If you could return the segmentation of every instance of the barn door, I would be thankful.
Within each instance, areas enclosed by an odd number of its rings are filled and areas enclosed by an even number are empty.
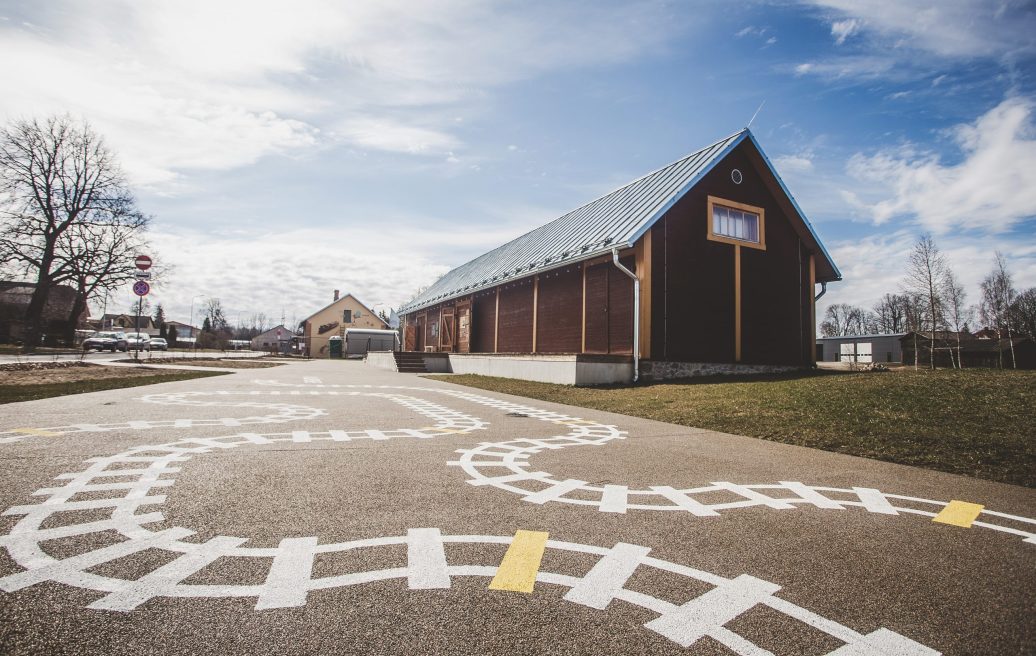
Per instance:
[[[463,303],[459,303],[456,310],[457,314],[457,351],[461,353],[470,353],[471,324],[471,302],[468,301]]]
[[[412,351],[419,350],[417,346],[417,326],[410,323],[408,323],[405,328],[404,341],[404,346],[403,350]]]
[[[445,352],[452,352],[454,349],[455,327],[455,319],[454,308],[449,307],[442,310],[441,333],[441,350]]]
[[[424,350],[425,341],[426,319],[426,315],[419,315],[416,320],[416,333],[414,343],[414,350],[420,352]]]

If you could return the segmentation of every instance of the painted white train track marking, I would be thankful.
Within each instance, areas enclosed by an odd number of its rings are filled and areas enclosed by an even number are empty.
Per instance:
[[[4,515],[23,517],[0,542],[24,571],[0,578],[0,591],[13,592],[49,581],[103,593],[89,608],[128,612],[155,598],[256,598],[256,610],[304,606],[311,591],[352,586],[392,579],[405,579],[410,590],[449,589],[455,577],[495,578],[501,567],[489,549],[480,550],[475,562],[450,562],[444,545],[455,543],[482,546],[512,544],[511,536],[443,535],[435,528],[411,528],[406,535],[324,544],[316,536],[285,538],[274,548],[247,547],[248,537],[217,536],[203,542],[186,541],[195,532],[182,526],[153,531],[145,527],[165,519],[160,511],[139,512],[163,504],[167,496],[154,491],[172,486],[180,464],[193,456],[246,445],[294,440],[291,434],[243,434],[216,439],[187,439],[164,445],[138,447],[110,457],[91,458],[85,471],[59,476],[66,484],[37,491],[35,495],[48,497],[40,504],[11,507]],[[730,579],[687,566],[649,557],[650,548],[620,543],[610,548],[550,540],[544,548],[587,555],[585,573],[580,576],[539,571],[539,559],[528,574],[538,583],[567,587],[566,601],[602,610],[617,600],[647,609],[657,615],[643,626],[686,648],[708,635],[743,656],[769,653],[724,626],[756,606],[765,606],[822,631],[846,643],[832,654],[890,653],[925,656],[939,653],[885,628],[866,635],[775,596],[781,586],[746,575]],[[347,572],[314,578],[313,567],[317,555],[382,549],[399,545],[406,546],[406,561],[385,569]],[[638,568],[650,568],[713,586],[707,593],[681,603],[625,587]],[[260,560],[268,570],[264,582],[208,584],[186,582],[217,561],[228,559]],[[102,564],[113,564],[146,550],[168,551],[172,559],[146,574],[130,579],[87,571]],[[59,559],[47,553],[41,544],[54,540],[73,539],[116,531],[122,541]],[[111,509],[109,519],[43,528],[59,512]],[[309,434],[309,439],[335,439],[333,435]],[[109,498],[93,498],[98,491],[115,494]]]
[[[256,384],[275,387],[316,388],[323,390],[366,388],[416,390],[435,392],[504,411],[559,424],[573,429],[567,434],[546,438],[527,438],[498,442],[485,442],[458,451],[460,458],[447,464],[463,469],[474,487],[492,487],[521,497],[523,501],[535,504],[562,503],[596,508],[600,512],[624,514],[629,511],[681,511],[702,518],[717,517],[724,511],[753,507],[790,510],[804,506],[833,510],[860,508],[868,512],[893,516],[911,514],[938,519],[947,508],[952,509],[961,502],[934,500],[889,493],[866,487],[842,488],[810,485],[795,481],[744,484],[722,481],[691,488],[675,488],[664,484],[635,489],[619,484],[596,485],[576,479],[560,479],[530,466],[529,458],[543,451],[582,446],[597,446],[627,436],[616,427],[455,389],[358,385],[293,385],[270,380],[254,380]],[[1036,544],[1036,519],[983,509],[974,514],[985,519],[955,525],[989,529],[1022,537],[1026,543]],[[728,498],[716,502],[717,493]]]

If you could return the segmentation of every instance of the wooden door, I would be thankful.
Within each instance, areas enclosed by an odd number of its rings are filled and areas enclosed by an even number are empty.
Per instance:
[[[419,315],[416,319],[415,331],[414,350],[421,353],[424,350],[425,338],[426,315]]]
[[[440,350],[444,352],[453,352],[455,344],[455,311],[453,307],[442,308],[440,332],[441,333]]]
[[[418,350],[417,345],[417,327],[414,325],[408,322],[405,327],[404,336],[404,343],[403,350],[410,351]]]
[[[457,351],[461,353],[469,353],[471,341],[471,301],[466,301],[457,305]]]

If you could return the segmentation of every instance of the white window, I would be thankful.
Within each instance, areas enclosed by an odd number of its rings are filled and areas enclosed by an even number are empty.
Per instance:
[[[713,234],[728,237],[735,239],[759,243],[759,215],[754,213],[723,206],[715,205],[713,212]]]
[[[765,250],[765,213],[763,208],[709,196],[708,201],[708,239],[758,249]]]

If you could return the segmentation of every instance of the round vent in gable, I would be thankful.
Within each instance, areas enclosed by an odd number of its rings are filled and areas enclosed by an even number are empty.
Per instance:
[[[732,181],[736,184],[741,184],[743,180],[742,174],[740,170],[736,168],[731,170],[731,177]]]

